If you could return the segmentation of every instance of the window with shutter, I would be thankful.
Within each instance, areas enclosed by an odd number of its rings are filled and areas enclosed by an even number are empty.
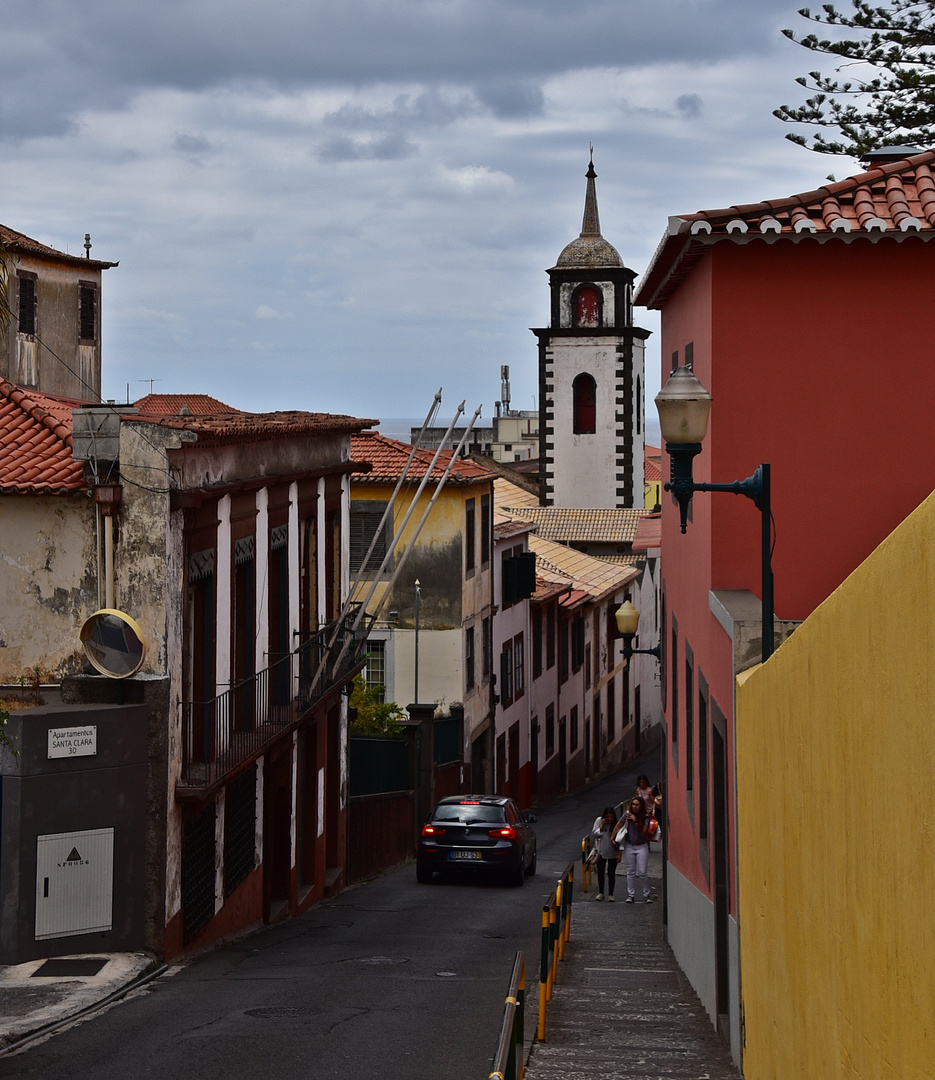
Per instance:
[[[21,334],[36,335],[36,290],[37,280],[35,275],[18,274],[19,293],[18,330]]]
[[[79,332],[81,341],[96,341],[97,336],[96,329],[97,323],[96,316],[97,298],[95,286],[82,283],[79,286]]]
[[[374,500],[352,500],[350,508],[350,569],[353,574],[359,573],[371,543],[376,535],[376,542],[367,564],[365,576],[374,577],[386,554],[391,541],[390,521],[381,530],[379,526],[388,503]]]

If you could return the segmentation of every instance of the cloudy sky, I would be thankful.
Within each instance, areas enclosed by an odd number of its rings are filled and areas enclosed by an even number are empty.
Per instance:
[[[343,0],[266,0],[159,0],[37,0],[5,10],[0,115],[4,178],[0,222],[76,255],[89,231],[95,258],[121,261],[104,275],[104,396],[123,400],[155,392],[203,392],[250,410],[297,408],[379,418],[423,415],[440,385],[448,416],[462,398],[491,417],[502,363],[511,365],[513,408],[536,407],[536,345],[528,328],[548,323],[547,269],[580,228],[589,144],[594,143],[602,232],[637,273],[645,269],[670,214],[784,196],[857,171],[853,162],[814,154],[789,144],[771,109],[803,98],[793,78],[817,65],[811,55],[780,36],[781,27],[805,27],[795,11],[802,0]],[[649,390],[658,384],[658,352],[651,340]],[[641,311],[637,321],[655,330],[656,314]]]

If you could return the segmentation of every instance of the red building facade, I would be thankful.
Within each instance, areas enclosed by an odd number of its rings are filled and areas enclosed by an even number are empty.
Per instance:
[[[674,217],[640,287],[636,303],[662,311],[663,381],[677,366],[688,364],[714,397],[707,437],[693,467],[696,482],[730,482],[750,475],[761,462],[771,464],[777,640],[815,609],[935,486],[935,464],[919,452],[935,387],[935,368],[929,363],[935,280],[935,150],[896,160],[881,159],[866,173],[790,198]],[[696,493],[686,535],[680,534],[677,505],[663,495],[663,668],[667,741],[667,928],[676,955],[739,1063],[742,1055],[742,988],[739,981],[733,770],[733,699],[735,674],[760,660],[761,520],[752,502],[723,493]],[[789,761],[789,800],[799,797],[794,761]],[[777,823],[789,807],[776,807]]]

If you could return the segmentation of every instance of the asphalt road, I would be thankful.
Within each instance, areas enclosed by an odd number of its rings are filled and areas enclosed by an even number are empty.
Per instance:
[[[527,1045],[535,1030],[541,910],[560,872],[580,851],[580,840],[604,805],[631,794],[638,771],[656,772],[655,759],[631,765],[614,777],[537,810],[538,872],[521,887],[466,877],[427,885],[416,884],[414,862],[398,867],[313,908],[302,917],[220,947],[177,968],[111,1008],[15,1056],[0,1060],[0,1076],[65,1080],[183,1080],[223,1077],[227,1080],[325,1080],[361,1076],[392,1080],[477,1080],[488,1077],[515,951],[525,950],[528,988]]]

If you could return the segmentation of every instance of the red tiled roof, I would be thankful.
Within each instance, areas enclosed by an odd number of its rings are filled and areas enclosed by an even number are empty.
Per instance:
[[[227,414],[237,413],[241,411],[230,406],[209,395],[199,394],[155,394],[151,393],[133,403],[141,414],[178,415],[183,409],[187,409],[189,414],[196,415]]]
[[[366,476],[366,483],[396,483],[405,467],[413,448],[410,444],[393,439],[376,432],[365,432],[352,436],[352,458],[356,461],[365,461],[371,464],[373,470]],[[457,458],[453,464],[447,483],[466,484],[493,479],[495,473],[470,458]],[[431,464],[435,451],[420,448],[416,450],[407,473],[407,481],[420,482]],[[440,479],[452,456],[452,451],[443,451],[431,475],[432,480]]]
[[[658,309],[713,243],[726,241],[741,244],[755,241],[768,242],[841,241],[919,238],[926,240],[935,237],[935,150],[931,150],[873,167],[868,171],[814,190],[780,199],[670,217],[668,228],[637,289],[636,304]]]
[[[67,493],[85,490],[83,463],[72,459],[72,409],[89,403],[82,401],[25,390],[5,380],[0,380],[0,491],[7,493]]]
[[[659,457],[651,457],[648,452],[650,448],[647,448],[646,456],[644,458],[644,480],[648,483],[661,481],[662,475],[661,461]]]
[[[640,520],[632,546],[633,552],[644,552],[651,548],[657,548],[661,546],[661,514],[657,513],[645,517]]]
[[[294,411],[282,411],[263,413],[233,412],[187,415],[152,413],[127,414],[122,417],[123,422],[142,422],[173,429],[189,431],[197,435],[199,444],[208,446],[234,443],[261,442],[279,438],[310,436],[358,432],[379,422],[375,419],[364,419],[343,415]]]
[[[21,252],[43,257],[72,265],[83,265],[98,269],[105,269],[118,266],[119,262],[110,262],[91,259],[58,251],[8,227],[0,225],[0,239],[6,248],[12,252]]]

